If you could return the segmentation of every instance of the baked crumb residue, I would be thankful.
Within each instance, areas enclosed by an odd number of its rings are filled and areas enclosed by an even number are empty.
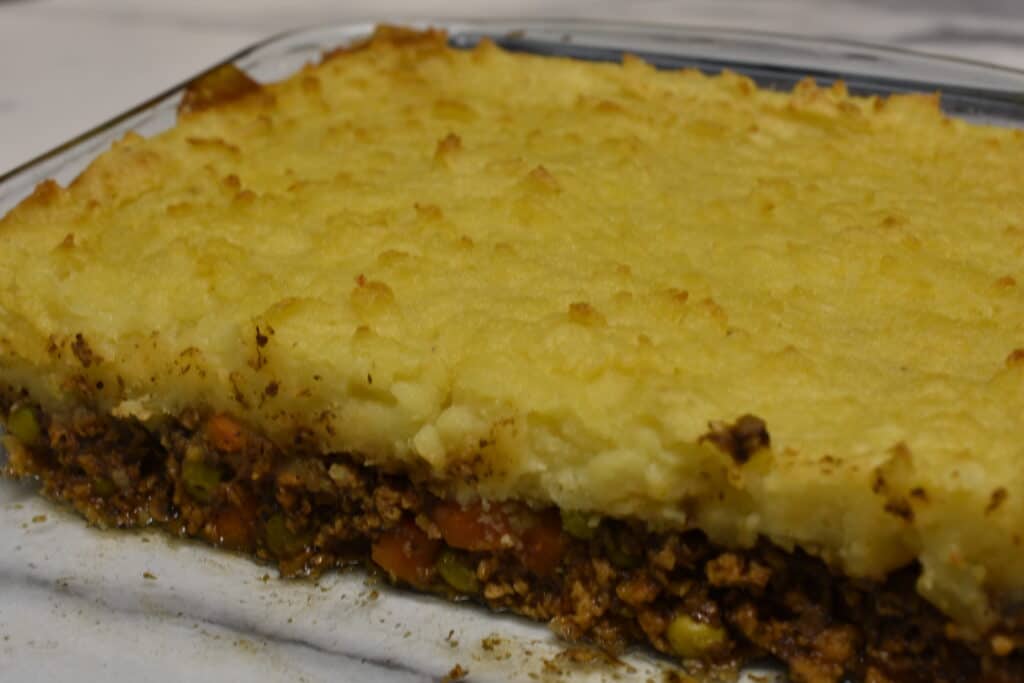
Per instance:
[[[452,683],[463,680],[469,675],[469,670],[463,667],[462,665],[457,663],[451,669],[441,680],[441,683]]]

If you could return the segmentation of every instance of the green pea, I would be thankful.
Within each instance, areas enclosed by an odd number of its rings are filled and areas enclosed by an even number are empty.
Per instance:
[[[117,490],[115,484],[110,480],[105,478],[97,477],[92,480],[91,485],[92,491],[94,495],[104,498],[106,498],[114,494]]]
[[[590,540],[596,535],[596,526],[590,526],[590,516],[578,511],[570,511],[562,510],[561,515],[562,527],[566,533],[575,538],[582,540]]]
[[[666,637],[674,654],[682,658],[691,659],[705,657],[722,647],[726,640],[726,634],[724,629],[700,622],[686,615],[677,615],[668,626]]]
[[[451,550],[445,550],[437,561],[436,568],[443,580],[450,586],[461,593],[468,594],[479,592],[479,584],[474,570],[467,561]]]
[[[636,554],[630,544],[616,535],[608,534],[604,536],[602,545],[606,556],[613,565],[620,569],[634,569],[640,566],[642,557]]]
[[[289,529],[283,514],[278,513],[271,516],[265,523],[265,544],[267,548],[275,557],[282,558],[292,557],[304,551],[312,540],[309,533],[297,533]]]
[[[41,429],[33,409],[28,406],[22,406],[10,412],[7,420],[6,427],[8,433],[15,437],[24,445],[29,446],[34,444],[39,440],[41,433]]]
[[[194,498],[203,502],[210,501],[221,481],[221,474],[218,468],[200,459],[185,459],[182,466],[182,477],[187,492]]]

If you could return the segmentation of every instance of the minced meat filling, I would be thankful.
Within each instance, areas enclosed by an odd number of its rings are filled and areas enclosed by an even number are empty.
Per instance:
[[[1024,681],[1024,659],[1020,655],[977,651],[949,637],[946,618],[914,593],[915,567],[895,574],[882,584],[845,578],[800,551],[788,553],[766,542],[748,550],[732,551],[713,546],[699,531],[656,532],[635,521],[591,518],[576,512],[536,509],[514,503],[461,505],[445,499],[443,484],[361,465],[357,458],[344,454],[319,455],[299,437],[288,453],[223,414],[202,419],[191,411],[151,432],[133,420],[102,417],[83,409],[66,416],[47,416],[24,403],[3,407],[10,433],[8,475],[38,478],[46,495],[69,503],[93,524],[117,527],[159,526],[178,536],[196,538],[277,564],[285,575],[315,574],[355,562],[371,562],[396,581],[450,597],[469,599],[545,622],[567,640],[590,640],[613,652],[640,642],[673,656],[726,665],[769,654],[785,662],[794,681],[834,683],[848,677],[872,682]]]

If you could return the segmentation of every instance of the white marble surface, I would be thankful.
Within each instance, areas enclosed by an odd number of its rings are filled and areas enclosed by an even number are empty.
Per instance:
[[[406,0],[375,0],[371,3],[339,2],[335,0],[176,0],[0,0],[0,173],[15,166],[177,82],[251,42],[284,29],[332,21],[412,17],[584,17],[750,28],[853,39],[907,47],[1024,68],[1024,2],[1017,0],[692,0],[685,2],[666,0],[561,0],[553,3],[540,0],[439,0],[429,3]]]

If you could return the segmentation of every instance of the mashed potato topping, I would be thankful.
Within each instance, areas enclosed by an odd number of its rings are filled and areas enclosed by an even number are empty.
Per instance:
[[[0,383],[28,391],[49,411],[84,402],[116,415],[156,421],[189,408],[229,412],[282,445],[303,429],[327,452],[351,452],[367,462],[427,472],[463,498],[520,499],[674,528],[696,527],[726,546],[750,546],[760,535],[785,548],[802,548],[852,576],[878,578],[915,561],[923,565],[918,591],[967,629],[986,629],[1001,608],[1024,596],[1024,259],[1024,134],[948,119],[932,95],[862,98],[804,81],[791,94],[761,90],[741,75],[659,71],[634,58],[603,64],[508,53],[486,42],[471,50],[447,48],[442,35],[382,31],[365,46],[335,54],[278,84],[230,89],[234,97],[188,107],[175,128],[148,140],[130,135],[100,157],[67,189],[47,182],[0,222]],[[741,426],[764,426],[748,440]]]

